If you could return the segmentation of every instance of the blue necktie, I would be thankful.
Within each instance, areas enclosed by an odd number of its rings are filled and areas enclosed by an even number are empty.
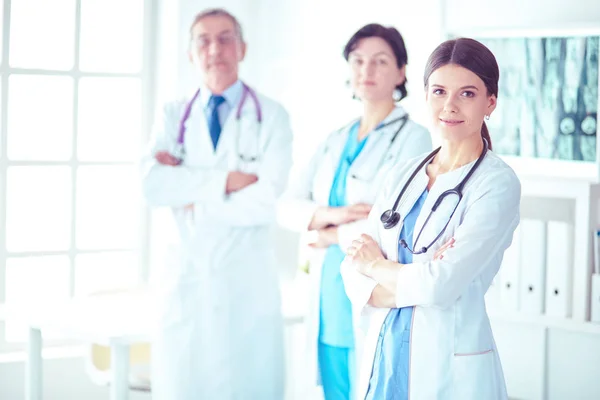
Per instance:
[[[225,98],[220,95],[212,95],[209,100],[208,104],[210,111],[210,115],[208,123],[209,127],[210,136],[213,144],[213,148],[216,150],[217,145],[220,135],[222,128],[219,119],[218,109],[221,104],[225,102]]]

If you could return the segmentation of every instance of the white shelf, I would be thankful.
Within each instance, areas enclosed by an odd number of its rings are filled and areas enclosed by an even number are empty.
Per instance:
[[[549,197],[571,199],[585,201],[589,201],[599,192],[600,184],[582,178],[554,176],[538,176],[518,175],[522,185],[522,196]]]
[[[599,178],[598,166],[592,162],[569,161],[550,159],[509,156],[502,155],[501,158],[510,165],[520,178],[531,179],[541,179],[548,178],[553,179],[557,178],[565,180],[574,180],[591,183],[598,182]]]
[[[543,315],[532,315],[518,312],[512,313],[490,312],[489,316],[491,321],[495,322],[519,324],[548,328],[558,329],[580,333],[596,334],[600,335],[600,323],[590,322],[580,322],[565,318],[550,317]]]

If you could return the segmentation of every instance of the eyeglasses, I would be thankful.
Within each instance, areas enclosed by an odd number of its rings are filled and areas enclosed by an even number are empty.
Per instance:
[[[218,36],[213,40],[221,46],[228,46],[233,44],[239,38],[233,33],[223,34]],[[209,48],[213,42],[212,38],[202,35],[204,36],[199,36],[191,40],[195,47],[201,50],[205,50]]]

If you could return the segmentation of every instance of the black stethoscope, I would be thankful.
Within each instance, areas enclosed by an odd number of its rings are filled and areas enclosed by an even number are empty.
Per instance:
[[[414,243],[417,243],[424,229],[434,212],[438,209],[444,198],[450,195],[456,195],[458,200],[446,224],[439,234],[427,245],[416,251],[410,248],[404,239],[400,240],[400,245],[414,255],[423,254],[442,236],[446,229],[463,196],[462,190],[469,179],[484,159],[489,147],[487,141],[483,138],[483,148],[482,152],[475,163],[466,175],[457,186],[452,189],[447,190],[442,193],[435,202],[428,216],[420,230],[416,238]],[[402,189],[395,202],[392,209],[387,210],[381,215],[380,219],[385,229],[390,229],[396,226],[399,222],[401,218],[400,213],[396,210],[402,197],[419,171],[440,151],[441,146],[428,155],[418,166],[409,178]]]

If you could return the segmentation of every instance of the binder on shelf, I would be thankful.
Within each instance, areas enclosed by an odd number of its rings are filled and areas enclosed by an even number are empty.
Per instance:
[[[520,261],[521,269],[519,290],[520,306],[520,310],[525,313],[532,314],[540,314],[544,312],[546,263],[546,250],[547,228],[546,221],[530,219],[523,219],[521,222],[521,236],[522,240],[521,244]]]
[[[600,323],[600,274],[594,273],[591,278],[591,302],[590,306],[591,312],[591,321],[596,323]]]
[[[505,252],[503,258],[501,267],[498,276],[495,280],[498,284],[498,288],[501,304],[501,308],[505,311],[517,311],[519,308],[519,281],[520,263],[521,241],[521,227],[518,225],[514,233],[512,242],[510,246]]]
[[[558,317],[570,317],[572,312],[572,292],[573,260],[574,262],[573,245],[574,241],[573,232],[573,227],[569,222],[555,221],[547,221],[547,228],[546,251],[546,280],[545,303],[545,314],[549,316]]]
[[[600,274],[600,230],[598,230],[594,232],[592,244],[593,244],[594,253],[594,264],[593,273],[596,274]]]
[[[596,323],[600,323],[600,230],[594,231],[593,239],[594,261],[593,272],[591,278],[591,287],[590,310],[590,320]]]

